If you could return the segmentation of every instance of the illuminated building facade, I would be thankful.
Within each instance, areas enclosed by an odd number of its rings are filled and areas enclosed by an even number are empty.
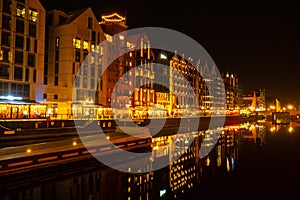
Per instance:
[[[46,49],[44,76],[44,82],[46,89],[43,94],[44,102],[47,106],[47,114],[55,118],[59,114],[59,118],[68,118],[94,117],[97,111],[95,107],[90,105],[98,104],[98,97],[99,93],[98,78],[101,73],[101,69],[103,50],[99,44],[104,38],[104,34],[91,8],[87,8],[67,13],[59,10],[52,10],[47,13]],[[85,59],[89,55],[89,59]],[[75,89],[73,92],[73,85]]]
[[[264,89],[259,89],[257,90],[252,91],[248,92],[245,92],[243,95],[243,104],[242,109],[243,107],[243,112],[253,112],[266,111],[266,94]]]
[[[45,107],[37,103],[42,101],[44,88],[43,81],[44,55],[45,23],[45,9],[38,0],[2,0],[0,3],[0,84],[0,118],[9,118],[13,119],[18,118],[30,118],[42,116],[45,111]]]
[[[239,80],[237,75],[232,73],[227,72],[223,72],[222,75],[223,80],[225,88],[226,94],[226,110],[230,112],[234,112],[239,113],[240,108],[242,99],[242,92],[240,87],[239,86]]]
[[[127,73],[131,69],[133,65],[133,57],[132,53],[128,53],[121,56],[115,60],[114,59],[111,63],[107,63],[108,67],[103,73],[101,77],[100,84],[100,93],[99,98],[100,104],[104,106],[104,108],[110,108],[112,105],[117,108],[124,108],[126,105],[131,103],[130,101],[129,94],[132,89],[132,84],[129,79],[131,79]],[[112,13],[114,14],[102,16],[102,21],[99,23],[105,35],[105,39],[109,42],[112,47],[119,48],[128,48],[126,40],[126,35],[121,34],[121,32],[126,31],[128,27],[127,28],[126,22],[126,18],[116,13]],[[108,58],[103,62],[109,62],[109,55],[113,53],[113,48],[109,48],[111,49],[106,49],[106,54],[105,58]],[[113,92],[114,89],[117,83],[118,83],[117,91]],[[112,37],[117,34],[120,35],[117,37]],[[112,95],[117,94],[117,97]]]
[[[181,113],[177,113],[177,108],[182,109],[190,109],[194,108],[199,109],[199,105],[196,105],[197,99],[194,89],[196,88],[195,79],[196,81],[196,75],[194,66],[192,63],[192,58],[185,59],[183,54],[181,57],[177,55],[176,51],[170,61],[170,87],[171,105],[173,105],[175,114],[176,115]]]

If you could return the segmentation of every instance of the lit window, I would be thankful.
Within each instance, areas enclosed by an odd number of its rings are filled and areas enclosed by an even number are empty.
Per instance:
[[[130,51],[129,56],[132,57],[132,52],[131,53]]]
[[[91,51],[94,51],[95,49],[95,44],[91,44]]]
[[[123,35],[119,35],[119,39],[122,40],[124,40],[124,36]]]
[[[25,12],[25,7],[21,5],[18,4],[17,7],[16,11],[16,15],[19,17],[25,18],[26,10]]]
[[[73,38],[73,44],[76,49],[80,49],[81,47],[81,42],[79,38],[75,38],[74,40]]]
[[[29,10],[29,20],[34,21],[32,22],[37,22],[38,14],[38,12],[34,10],[30,9]]]
[[[89,45],[88,41],[84,41],[83,44],[84,49],[88,49],[87,50],[89,49]]]

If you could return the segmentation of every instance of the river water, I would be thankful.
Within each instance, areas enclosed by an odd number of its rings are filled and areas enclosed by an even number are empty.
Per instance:
[[[41,172],[21,177],[24,181],[16,180],[16,183],[9,186],[4,186],[5,190],[0,191],[0,198],[5,200],[16,199],[67,200],[71,199],[84,200],[93,199],[110,200],[175,199],[218,199],[222,198],[235,199],[290,198],[299,198],[300,179],[300,161],[299,157],[300,149],[300,124],[292,122],[282,125],[275,125],[269,122],[257,122],[227,126],[221,129],[200,131],[191,135],[191,133],[182,134],[174,139],[172,135],[154,138],[152,144],[153,160],[165,159],[173,161],[168,165],[159,169],[151,171],[151,166],[147,166],[150,171],[143,173],[122,172],[109,167],[96,167],[98,160],[58,169],[52,169],[46,172]],[[172,160],[173,153],[180,154],[178,159]],[[173,150],[162,148],[168,145]],[[193,141],[189,143],[192,137]]]

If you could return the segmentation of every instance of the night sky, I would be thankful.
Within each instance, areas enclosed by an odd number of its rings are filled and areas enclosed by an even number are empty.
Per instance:
[[[299,8],[295,5],[281,3],[264,6],[257,4],[248,4],[243,1],[239,4],[229,5],[227,1],[224,5],[198,1],[184,1],[180,2],[168,1],[146,1],[142,0],[138,1],[90,0],[40,0],[46,9],[54,8],[68,11],[85,7],[91,7],[99,19],[101,15],[109,14],[116,12],[127,17],[127,24],[129,29],[140,27],[159,27],[171,29],[178,31],[196,40],[209,54],[216,64],[220,71],[229,71],[238,75],[245,91],[256,89],[265,89],[268,97],[276,97],[284,103],[295,102],[300,103],[300,90],[298,81],[300,81],[300,15]]]

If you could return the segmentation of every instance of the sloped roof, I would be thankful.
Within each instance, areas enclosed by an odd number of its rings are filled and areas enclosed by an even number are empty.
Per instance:
[[[88,9],[90,8],[83,8],[78,10],[67,12],[66,14],[68,15],[68,19],[63,23],[59,24],[60,25],[64,25],[72,23],[72,22],[84,12]]]

